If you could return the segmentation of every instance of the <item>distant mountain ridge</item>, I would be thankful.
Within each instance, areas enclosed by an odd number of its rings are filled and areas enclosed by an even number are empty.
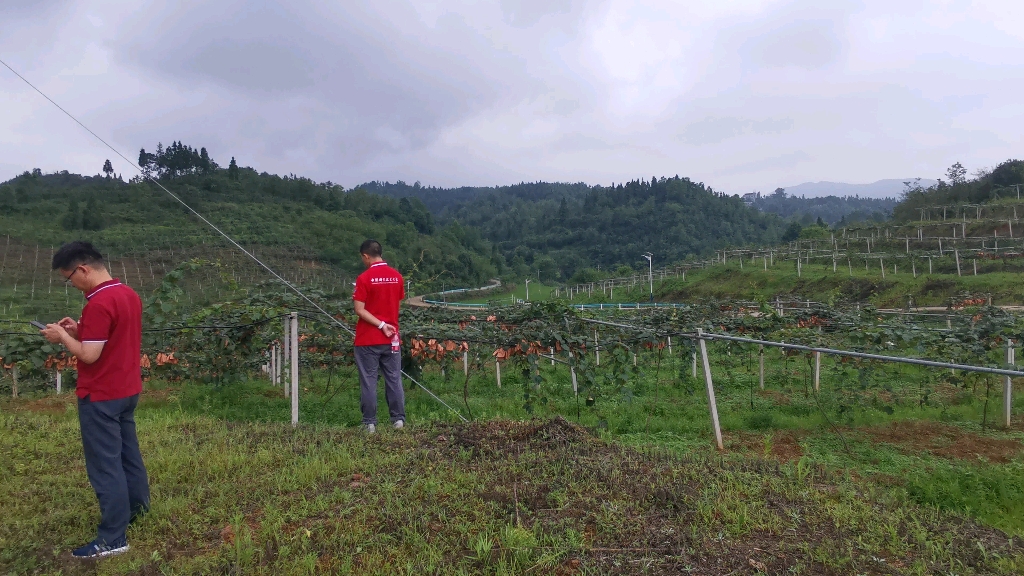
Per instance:
[[[902,179],[885,179],[865,184],[854,184],[824,181],[818,182],[807,182],[792,186],[783,187],[789,196],[804,196],[811,197],[834,196],[857,196],[871,198],[893,198],[898,199],[905,188],[904,182],[917,180],[913,178],[904,178]],[[936,180],[922,178],[919,183],[924,189],[936,184]]]

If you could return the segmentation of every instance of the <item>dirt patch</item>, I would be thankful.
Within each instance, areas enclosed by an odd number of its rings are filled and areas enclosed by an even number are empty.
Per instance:
[[[956,281],[945,279],[937,279],[933,278],[926,281],[922,287],[919,293],[930,296],[939,296],[944,297],[952,295],[957,286]]]
[[[532,449],[548,449],[567,446],[588,439],[593,439],[587,429],[572,423],[560,416],[551,420],[530,422],[525,424],[508,421],[477,422],[452,430],[450,438],[457,447],[470,449],[480,453],[509,452],[517,453]]]
[[[179,388],[160,388],[162,389],[150,390],[144,390],[140,397],[140,402],[147,403],[166,403],[171,395],[179,391]]]
[[[792,404],[789,396],[775,390],[767,390],[758,390],[757,393],[758,396],[772,401],[776,405],[782,406]]]
[[[64,414],[74,403],[75,398],[73,394],[68,394],[60,396],[49,396],[34,400],[25,401],[13,400],[6,403],[6,408],[13,412],[21,411],[54,415]]]
[[[848,301],[855,302],[860,302],[869,300],[873,296],[883,292],[891,286],[892,282],[879,282],[877,283],[867,279],[852,279],[843,283],[840,289],[841,296]]]
[[[783,462],[794,462],[800,459],[804,454],[800,441],[806,434],[802,432],[785,430],[762,434],[743,432],[729,433],[724,440],[725,446],[727,450],[767,457]]]
[[[948,459],[969,460],[984,459],[994,463],[1007,463],[1024,452],[1024,444],[1017,440],[992,438],[965,431],[956,427],[936,422],[916,421],[906,421],[860,430],[874,441],[891,444],[910,454],[925,452]]]

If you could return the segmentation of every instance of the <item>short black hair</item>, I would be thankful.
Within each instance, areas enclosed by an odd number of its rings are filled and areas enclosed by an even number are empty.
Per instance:
[[[70,270],[82,264],[93,266],[105,267],[103,258],[99,251],[90,243],[85,241],[74,241],[69,243],[62,245],[53,256],[52,261],[52,270]]]
[[[360,253],[372,257],[378,257],[382,256],[382,248],[380,243],[373,239],[367,239],[360,245]]]

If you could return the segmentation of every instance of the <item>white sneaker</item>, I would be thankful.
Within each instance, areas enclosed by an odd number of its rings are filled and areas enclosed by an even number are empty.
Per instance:
[[[375,434],[376,430],[376,425],[374,424],[364,424],[363,426],[362,424],[363,431],[367,434]]]
[[[393,423],[393,428],[397,430],[403,428],[404,426],[404,421],[402,420],[398,420]]]

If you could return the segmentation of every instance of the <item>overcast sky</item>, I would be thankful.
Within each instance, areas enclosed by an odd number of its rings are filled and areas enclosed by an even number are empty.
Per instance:
[[[461,1],[338,0],[126,2],[110,0],[3,0],[0,4],[0,57],[134,160],[139,150],[175,140],[206,149],[223,166],[231,159],[273,173],[293,173],[350,186],[369,180],[402,180],[443,186],[500,184],[536,180],[583,181],[594,184],[679,174],[734,194],[820,180],[866,183],[885,178],[938,177],[956,160],[972,171],[1024,154],[1021,143],[1024,132],[1024,1],[794,1],[718,0],[714,2],[533,0]],[[0,181],[33,167],[96,174],[107,157],[126,178],[134,172],[9,72],[0,67]]]

